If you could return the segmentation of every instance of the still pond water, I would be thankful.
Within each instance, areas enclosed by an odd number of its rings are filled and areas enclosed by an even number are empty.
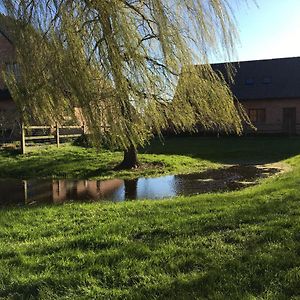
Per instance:
[[[185,196],[210,192],[236,190],[257,183],[258,179],[274,174],[280,170],[273,168],[259,168],[255,166],[233,166],[231,167],[214,170],[209,170],[199,173],[194,174],[174,175],[165,176],[154,178],[141,178],[129,180],[116,179],[104,180],[49,180],[44,179],[40,180],[0,180],[0,206],[15,205],[23,205],[61,203],[68,201],[123,201],[129,199],[158,199],[183,195]]]

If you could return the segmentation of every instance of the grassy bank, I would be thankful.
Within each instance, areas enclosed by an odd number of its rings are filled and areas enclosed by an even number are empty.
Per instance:
[[[271,139],[273,152],[271,146],[259,149],[266,141],[246,139],[246,146],[239,140],[223,140],[227,147],[221,148],[220,140],[210,141],[226,152],[222,157],[214,148],[195,146],[190,154],[182,152],[188,157],[222,163],[235,158],[244,162],[263,160],[269,162],[286,159],[295,168],[288,173],[265,180],[261,185],[237,192],[220,194],[210,194],[159,201],[144,201],[102,205],[96,203],[26,208],[0,210],[0,299],[93,299],[97,298],[104,299],[300,299],[300,156],[296,156],[300,149],[298,139]],[[165,152],[176,155],[180,146],[174,147],[176,141],[171,139],[162,151],[154,144],[147,151],[153,153]],[[184,145],[193,141],[188,139]]]
[[[163,174],[177,174],[198,172],[204,169],[218,167],[224,164],[238,164],[267,163],[279,161],[300,153],[300,138],[249,138],[245,137],[239,138],[209,138],[185,137],[165,139],[164,144],[155,139],[148,147],[140,150],[139,158],[142,164],[141,168],[137,170],[116,172],[112,168],[122,161],[122,153],[103,150],[88,149],[69,145],[63,145],[58,150],[55,146],[28,148],[29,153],[21,155],[16,151],[0,150],[0,178],[20,178],[24,179],[31,178],[107,178],[115,177],[126,178],[142,176],[157,176]]]
[[[54,146],[32,147],[27,154],[21,155],[16,151],[0,150],[0,178],[19,178],[23,179],[36,178],[81,178],[86,179],[91,178],[95,179],[100,178],[110,178],[114,177],[125,178],[129,178],[143,176],[157,176],[164,174],[172,173],[176,174],[197,172],[212,167],[217,167],[221,165],[202,158],[194,158],[187,155],[172,155],[151,153],[151,154],[140,153],[139,158],[142,165],[140,169],[132,170],[114,171],[114,167],[123,160],[123,156],[122,152],[113,152],[103,149],[97,150],[90,148],[84,148],[67,144],[62,146],[58,149]]]

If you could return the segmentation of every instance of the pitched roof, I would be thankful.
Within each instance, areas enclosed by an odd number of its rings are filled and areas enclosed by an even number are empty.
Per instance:
[[[234,95],[240,100],[268,99],[291,98],[300,98],[300,57],[292,57],[290,58],[285,58],[262,60],[247,61],[237,62],[233,62],[233,65],[236,70],[233,84],[229,83],[229,84]],[[225,79],[228,78],[226,68],[226,63],[220,64],[212,64],[213,69],[220,72],[224,75]]]

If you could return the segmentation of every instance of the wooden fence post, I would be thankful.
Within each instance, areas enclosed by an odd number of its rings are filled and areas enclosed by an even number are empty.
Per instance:
[[[26,153],[26,145],[25,134],[26,136],[25,130],[25,126],[22,120],[21,123],[21,153],[24,154]]]
[[[58,148],[60,144],[59,131],[59,125],[57,121],[56,123],[56,143]]]
[[[24,199],[24,204],[27,204],[28,200],[28,190],[27,181],[25,180],[21,183],[23,183]]]

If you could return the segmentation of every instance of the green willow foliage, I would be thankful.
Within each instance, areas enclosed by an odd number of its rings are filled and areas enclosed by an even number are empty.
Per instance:
[[[240,133],[245,115],[236,108],[233,97],[223,78],[214,73],[208,63],[208,55],[212,50],[218,53],[222,52],[229,56],[234,48],[236,33],[230,8],[227,0],[73,0],[4,0],[2,5],[14,24],[14,41],[17,52],[17,60],[20,65],[21,76],[17,78],[7,74],[6,81],[12,94],[27,121],[33,118],[42,122],[56,121],[63,122],[66,115],[74,117],[74,107],[80,107],[93,140],[97,144],[104,143],[127,149],[132,145],[142,145],[155,133],[160,134],[162,130],[171,126],[177,131],[196,130],[196,125],[208,129],[216,128]]]

